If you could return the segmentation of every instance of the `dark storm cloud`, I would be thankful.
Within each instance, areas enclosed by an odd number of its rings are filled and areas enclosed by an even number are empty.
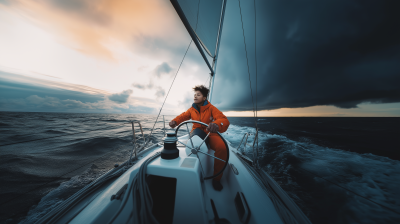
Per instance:
[[[126,103],[129,97],[133,92],[132,90],[128,89],[129,90],[125,90],[120,93],[114,94],[113,94],[107,97],[112,101],[113,101],[117,103]]]
[[[258,88],[258,109],[292,108],[319,105],[332,105],[342,108],[353,108],[364,102],[381,103],[400,102],[400,12],[400,1],[366,1],[346,0],[324,1],[257,1],[257,45],[258,81],[255,80],[254,33],[254,15],[252,3],[242,1],[242,9],[254,98],[256,83]],[[251,110],[252,106],[240,18],[239,10],[237,1],[228,1],[220,55],[212,102],[224,110]]]

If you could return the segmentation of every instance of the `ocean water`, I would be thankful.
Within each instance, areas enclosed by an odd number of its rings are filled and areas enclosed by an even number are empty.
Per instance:
[[[400,223],[400,167],[399,148],[396,136],[400,133],[396,130],[400,123],[400,118],[259,118],[257,122],[259,129],[259,163],[281,186],[294,200],[313,223]],[[0,223],[32,223],[47,212],[84,186],[113,167],[115,163],[122,163],[129,157],[132,146],[132,128],[129,122],[133,120],[141,122],[146,138],[153,126],[156,116],[152,115],[110,114],[79,114],[0,112]],[[229,118],[231,125],[223,135],[236,147],[246,132],[255,133],[255,125],[254,118],[236,118]],[[162,117],[157,123],[151,139],[153,143],[159,142],[164,135]],[[253,149],[240,147],[249,157],[253,157]],[[247,142],[251,145],[255,135],[250,135]],[[136,134],[140,133],[139,125],[135,125]],[[174,116],[165,116],[168,123]],[[187,134],[181,130],[180,135]]]

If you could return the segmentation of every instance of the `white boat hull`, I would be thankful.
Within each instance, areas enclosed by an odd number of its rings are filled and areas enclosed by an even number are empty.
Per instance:
[[[153,160],[147,167],[147,174],[157,178],[161,176],[170,180],[176,179],[176,188],[168,190],[167,185],[165,194],[175,194],[174,199],[161,199],[165,201],[163,202],[154,197],[154,206],[164,206],[156,203],[167,203],[165,209],[169,209],[174,214],[165,214],[165,220],[158,220],[162,223],[218,223],[211,201],[215,204],[215,208],[219,218],[227,220],[231,223],[286,223],[291,220],[296,220],[292,223],[310,223],[305,216],[268,174],[264,178],[269,178],[271,182],[266,185],[276,184],[275,189],[264,186],[263,182],[259,180],[237,150],[228,143],[230,148],[229,164],[224,171],[221,181],[223,187],[222,191],[215,191],[212,185],[212,180],[203,180],[203,176],[207,176],[213,172],[213,158],[206,156],[201,158],[202,164],[194,154],[189,157],[186,147],[178,144],[179,157],[171,160],[166,160],[159,157]],[[132,181],[138,172],[140,167],[146,159],[163,149],[162,144],[156,144],[138,154],[134,165],[127,170],[118,178],[107,182],[97,189],[89,194],[80,196],[81,200],[60,214],[48,214],[38,222],[53,223],[109,223],[113,216],[115,220],[111,223],[126,223],[132,214],[133,207],[133,198],[126,199],[127,189],[131,189]],[[297,219],[284,217],[274,194],[281,194],[277,197],[288,197],[283,199],[286,209],[292,207],[289,213]],[[189,136],[184,136],[178,139],[183,142],[187,142]],[[162,189],[162,186],[153,186],[157,189]],[[169,205],[166,200],[173,200]],[[118,217],[114,217],[119,210]],[[201,164],[204,170],[202,175]],[[212,153],[212,149],[207,152]]]

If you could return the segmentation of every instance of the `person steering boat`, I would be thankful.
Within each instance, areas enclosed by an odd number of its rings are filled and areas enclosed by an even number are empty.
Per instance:
[[[215,133],[218,132],[223,133],[229,128],[230,123],[226,116],[219,110],[208,101],[207,98],[209,91],[209,89],[203,85],[198,85],[193,88],[194,92],[194,102],[190,108],[185,112],[181,114],[172,120],[169,124],[170,128],[174,128],[181,123],[190,119],[198,121],[205,123],[209,125],[206,129],[206,127],[196,123],[194,123],[191,132],[192,134],[195,129],[200,129],[206,133],[206,134],[210,133],[208,139],[209,147],[215,151],[215,156],[224,160],[226,160],[226,147],[222,139]],[[212,183],[215,190],[220,191],[224,188],[223,187],[220,181],[223,174],[221,173],[220,175],[214,178]],[[218,173],[224,166],[224,162],[214,158],[214,175]]]

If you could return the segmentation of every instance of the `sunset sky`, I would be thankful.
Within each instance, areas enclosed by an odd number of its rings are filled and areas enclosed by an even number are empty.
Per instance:
[[[169,0],[68,0],[0,0],[0,111],[62,112],[115,113],[157,113],[166,95],[191,39]],[[258,80],[257,85],[259,116],[400,116],[400,37],[398,29],[399,21],[388,2],[360,4],[355,1],[338,1],[317,4],[289,2],[285,4],[257,1],[257,44]],[[249,84],[238,3],[236,0],[229,0],[226,13],[212,103],[229,116],[253,116]],[[209,71],[193,43],[192,43],[161,114],[178,114],[189,108],[193,100],[191,87],[208,83]],[[254,18],[253,1],[242,1],[244,25],[248,50],[253,92],[255,97]]]

